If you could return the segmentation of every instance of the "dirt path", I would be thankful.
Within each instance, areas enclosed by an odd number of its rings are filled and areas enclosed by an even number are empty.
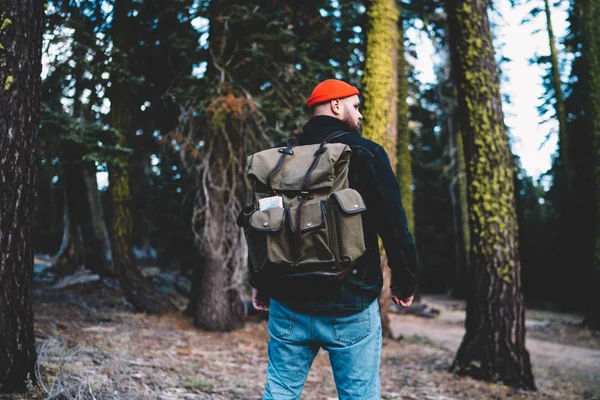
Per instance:
[[[600,350],[596,349],[531,338],[529,334],[526,341],[526,346],[529,351],[535,375],[538,381],[538,385],[543,384],[548,380],[574,380],[583,381],[591,387],[600,388]],[[465,310],[450,309],[435,300],[430,300],[441,312],[439,316],[433,319],[426,319],[410,315],[393,315],[391,321],[391,327],[394,337],[402,336],[427,343],[455,353],[458,349],[465,332],[464,326]],[[536,326],[539,322],[533,319],[527,321],[527,325]]]
[[[34,290],[34,310],[38,351],[38,368],[41,384],[32,392],[0,399],[38,400],[50,398],[66,398],[68,392],[73,399],[134,400],[260,400],[265,383],[268,337],[265,319],[253,317],[239,330],[224,333],[208,332],[195,328],[190,318],[179,313],[157,316],[134,313],[122,300],[120,292],[98,281],[67,290]],[[410,316],[392,315],[393,329],[403,334],[404,340],[384,339],[380,374],[383,400],[476,400],[502,399],[519,400],[587,400],[600,399],[600,346],[598,337],[587,337],[579,326],[559,325],[565,331],[559,335],[554,324],[542,334],[554,342],[528,338],[528,346],[532,354],[538,391],[531,393],[467,378],[460,378],[448,372],[463,333],[464,310],[444,299],[439,317],[430,320]],[[312,367],[301,400],[319,400],[338,399],[327,353],[319,352]],[[589,346],[597,346],[596,350],[583,348],[564,342],[582,337]],[[555,314],[549,319],[565,319],[563,314]]]

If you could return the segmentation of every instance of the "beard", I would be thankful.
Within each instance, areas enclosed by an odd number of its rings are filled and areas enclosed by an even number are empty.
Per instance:
[[[355,122],[352,120],[350,116],[346,114],[346,115],[343,121],[350,129],[350,132],[357,133],[355,134],[361,135],[362,133],[361,131],[360,120]]]

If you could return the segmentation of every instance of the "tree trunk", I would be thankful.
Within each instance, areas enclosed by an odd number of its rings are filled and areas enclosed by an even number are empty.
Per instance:
[[[399,74],[398,53],[401,40],[398,29],[399,11],[395,0],[374,0],[371,4],[367,13],[368,23],[364,82],[364,101],[365,105],[363,113],[364,119],[363,136],[382,145],[386,151],[390,160],[397,160],[397,142],[399,130],[403,130],[404,136],[400,139],[401,146],[408,148],[406,135],[407,127],[398,127],[398,78]],[[387,337],[391,335],[388,316],[391,300],[391,274],[384,251],[380,242],[381,261],[384,279],[383,288],[379,298],[383,335]],[[401,160],[402,172],[409,172],[410,158]],[[407,213],[407,219],[412,222],[412,215]],[[409,176],[400,183],[410,182]],[[407,102],[404,89],[404,97],[403,102]],[[407,188],[410,192],[410,183]]]
[[[549,0],[544,0],[545,4],[546,20],[549,40],[552,83],[555,93],[555,102],[554,106],[559,126],[559,154],[562,172],[565,178],[563,179],[564,189],[564,196],[566,200],[564,208],[568,210],[571,196],[572,167],[569,158],[569,142],[567,132],[567,117],[563,93],[561,85],[560,72],[554,34],[551,19],[551,10]]]
[[[82,202],[87,205],[84,207],[85,215],[82,216],[82,229],[86,250],[86,265],[89,265],[91,270],[97,273],[101,276],[114,276],[115,273],[110,245],[110,241],[104,217],[104,213],[97,185],[95,165],[85,165],[82,170],[84,183],[83,187],[84,195]]]
[[[223,117],[230,121],[223,124],[208,122],[208,139],[206,160],[197,177],[199,187],[207,187],[198,192],[195,209],[197,224],[202,226],[202,231],[195,236],[203,256],[201,283],[194,282],[194,288],[200,287],[200,294],[192,293],[192,300],[198,302],[194,320],[195,325],[203,329],[215,331],[228,331],[242,326],[245,317],[240,291],[243,282],[240,273],[245,266],[242,261],[244,251],[239,251],[242,234],[235,221],[235,215],[230,211],[240,208],[238,200],[240,185],[237,181],[241,170],[236,167],[239,156],[233,148],[241,142],[237,133],[246,134],[239,116],[235,120],[225,113]],[[207,69],[207,75],[221,83],[220,89],[228,90],[226,82],[228,75],[226,70],[229,58],[235,53],[236,43],[225,23],[227,19],[225,15],[231,5],[229,1],[218,0],[211,2],[209,10],[210,20],[210,48],[216,49],[212,60]],[[204,211],[198,212],[201,207]]]
[[[199,295],[192,294],[193,300],[197,302],[194,323],[200,328],[212,331],[229,331],[243,326],[244,316],[244,310],[238,287],[232,283],[233,272],[229,255],[234,245],[234,237],[226,237],[231,230],[225,227],[229,224],[234,224],[233,218],[227,218],[228,210],[223,205],[227,204],[228,192],[218,190],[227,188],[227,171],[225,163],[226,157],[218,157],[209,172],[212,177],[215,189],[210,194],[208,217],[204,226],[202,248],[205,259],[201,281]],[[220,153],[225,152],[224,146],[213,143],[213,151]]]
[[[230,287],[231,283],[230,271],[227,267],[226,254],[218,251],[214,251],[209,254],[207,258],[203,276],[200,285],[200,296],[197,297],[197,305],[194,322],[197,327],[211,331],[228,331],[242,327],[245,316],[243,305],[241,301],[239,291],[235,288]]]
[[[595,200],[596,204],[595,227],[592,274],[592,290],[589,300],[589,308],[584,321],[585,325],[592,329],[600,330],[600,191],[599,187],[600,181],[600,35],[600,27],[598,23],[600,16],[600,0],[584,0],[583,5],[583,33],[582,37],[583,47],[582,52],[586,66],[585,72],[586,90],[587,97],[584,106],[586,124],[592,135],[593,141],[593,148],[594,168],[596,187]]]
[[[27,0],[0,0],[0,200],[0,393],[26,390],[28,381],[35,383],[34,367],[36,362],[35,340],[33,324],[33,312],[31,304],[31,288],[33,273],[34,249],[34,212],[36,149],[39,121],[40,97],[41,53],[44,14],[43,1]]]
[[[63,236],[61,245],[57,253],[53,259],[53,268],[58,274],[63,275],[69,274],[74,272],[78,265],[84,264],[85,260],[83,252],[83,242],[80,228],[78,224],[81,204],[81,200],[78,195],[79,188],[82,183],[79,179],[79,167],[75,161],[77,157],[74,153],[74,144],[67,140],[62,143],[61,161],[62,163],[62,183],[64,198]]]
[[[73,70],[73,74],[75,82],[74,93],[73,118],[79,120],[79,126],[74,126],[69,138],[62,139],[61,150],[62,181],[65,195],[65,222],[63,230],[63,242],[57,254],[54,258],[54,268],[61,274],[73,272],[76,266],[83,265],[94,273],[105,276],[109,273],[108,269],[109,265],[106,254],[103,250],[102,240],[94,228],[94,205],[88,200],[88,194],[98,193],[94,174],[94,185],[89,185],[86,176],[86,172],[90,167],[90,163],[83,161],[85,148],[76,138],[83,135],[82,131],[86,124],[85,109],[81,101],[81,96],[83,92],[85,67],[78,63]],[[73,47],[73,59],[83,59],[87,50],[86,44],[90,45],[88,36],[83,31],[75,30],[73,39],[75,43],[83,44]]]
[[[131,200],[129,177],[129,154],[122,153],[119,161],[109,166],[109,189],[114,211],[114,217],[112,231],[112,249],[113,259],[121,287],[126,298],[136,310],[149,313],[160,313],[176,311],[176,307],[164,296],[154,291],[150,282],[143,277],[136,264],[132,251],[132,233]],[[127,69],[127,52],[130,47],[131,27],[128,16],[129,6],[128,0],[116,0],[114,8],[112,35],[114,49],[112,75],[112,84],[110,94],[111,103],[110,120],[111,127],[120,133],[119,146],[125,149],[128,144],[129,118],[129,99],[126,75],[121,72]]]
[[[465,154],[468,165],[468,197],[472,248],[465,335],[452,366],[454,372],[489,381],[500,381],[518,388],[535,389],[529,356],[525,346],[525,310],[521,286],[520,265],[511,154],[503,120],[499,82],[487,12],[487,0],[453,0],[448,3],[449,28],[458,99],[459,122],[465,136]]]

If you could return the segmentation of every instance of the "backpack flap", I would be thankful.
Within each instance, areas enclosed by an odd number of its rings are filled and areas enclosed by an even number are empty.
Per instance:
[[[340,180],[347,182],[347,168],[335,168],[339,165],[348,164],[351,154],[351,149],[347,145],[339,143],[330,143],[325,146],[325,150],[311,174],[310,183],[310,189],[330,188],[334,186],[342,187]],[[319,148],[319,144],[298,146],[293,148],[293,153],[287,156],[280,170],[272,176],[271,187],[278,192],[300,190],[303,186],[304,180],[308,167],[314,158],[315,153]],[[276,167],[281,157],[280,147],[257,152],[248,159],[248,176],[266,185],[268,176]],[[336,176],[339,171],[345,171],[345,176]]]
[[[285,221],[285,209],[280,207],[275,207],[263,211],[259,210],[255,211],[252,215],[250,219],[250,226],[255,229],[259,231],[269,232],[273,232],[281,230]]]
[[[343,211],[348,214],[352,214],[359,213],[366,210],[366,206],[362,197],[355,189],[347,188],[331,194],[330,198],[333,198],[338,204]]]

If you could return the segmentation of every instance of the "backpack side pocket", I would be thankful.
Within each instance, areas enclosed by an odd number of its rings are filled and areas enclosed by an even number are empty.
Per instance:
[[[341,264],[346,265],[354,262],[363,255],[366,250],[364,238],[362,218],[362,213],[366,210],[366,206],[362,197],[355,189],[347,188],[331,194],[328,200],[329,210],[332,215],[332,219],[335,226],[335,235]]]

